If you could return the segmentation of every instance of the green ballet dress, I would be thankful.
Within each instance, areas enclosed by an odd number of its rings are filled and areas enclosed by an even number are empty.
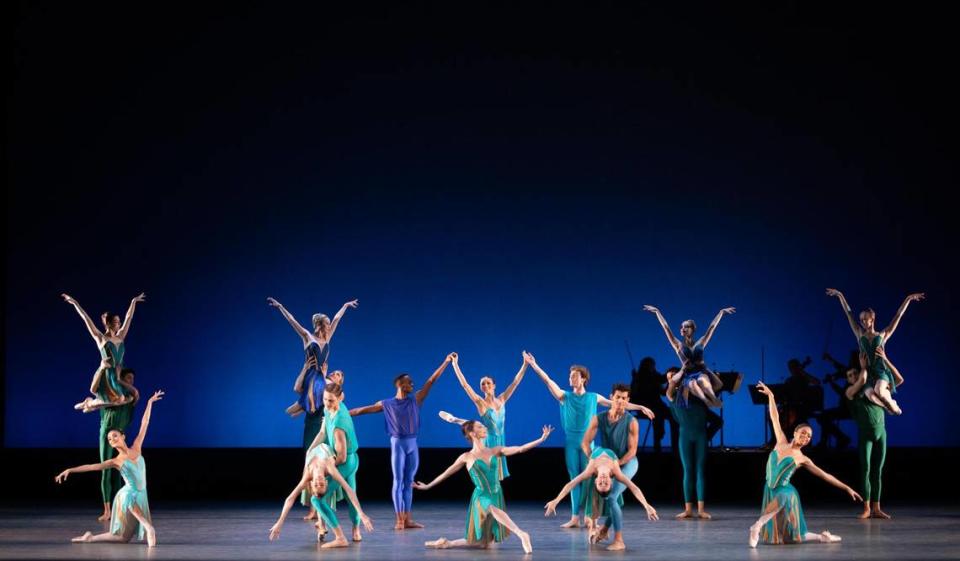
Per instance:
[[[488,509],[493,506],[503,510],[505,506],[503,492],[499,482],[498,465],[494,457],[489,463],[476,459],[468,472],[475,487],[470,500],[467,515],[465,537],[469,544],[487,544],[491,542],[502,543],[509,535],[509,530],[495,519]]]
[[[871,338],[863,334],[859,340],[859,344],[861,352],[865,353],[868,359],[868,385],[872,387],[878,380],[883,380],[889,383],[891,394],[896,392],[895,378],[884,360],[876,355],[877,348],[883,346],[884,343],[882,334],[877,334]]]
[[[124,461],[119,470],[125,484],[118,492],[113,502],[110,532],[115,535],[130,536],[136,531],[138,539],[144,539],[145,529],[131,512],[135,506],[147,521],[152,521],[147,497],[145,460],[141,454],[136,461],[128,459]]]
[[[772,450],[768,457],[761,515],[777,512],[761,529],[761,542],[769,544],[800,543],[807,532],[807,528],[798,492],[790,483],[790,479],[798,467],[792,456],[780,458],[776,450]]]
[[[500,409],[496,411],[489,406],[481,417],[481,421],[487,429],[488,433],[484,443],[487,448],[501,447],[505,445],[504,425],[505,421],[505,405],[501,405]],[[501,456],[493,458],[498,464],[498,478],[501,480],[509,476],[506,457]]]

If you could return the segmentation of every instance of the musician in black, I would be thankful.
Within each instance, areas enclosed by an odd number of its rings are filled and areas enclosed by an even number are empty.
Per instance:
[[[670,423],[670,443],[673,450],[677,449],[678,427],[669,410],[662,400],[665,391],[664,387],[667,381],[666,376],[657,371],[655,361],[652,357],[644,357],[641,361],[639,367],[632,372],[630,394],[632,402],[643,405],[654,411],[655,417],[651,422],[653,427],[654,449],[657,453],[661,451],[661,443],[665,435],[665,421]]]
[[[823,359],[831,363],[835,371],[826,376],[824,380],[840,397],[837,406],[823,411],[815,416],[821,427],[821,437],[816,447],[826,447],[832,435],[838,448],[845,448],[851,443],[851,439],[840,428],[839,421],[851,418],[847,400],[845,395],[846,389],[849,385],[846,381],[846,372],[851,369],[859,369],[859,354],[856,349],[851,351],[848,364],[841,363],[828,353],[824,353]]]

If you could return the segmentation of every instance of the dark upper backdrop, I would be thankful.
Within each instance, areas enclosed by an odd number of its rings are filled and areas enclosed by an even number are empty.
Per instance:
[[[12,7],[13,87],[7,94],[7,212],[4,438],[6,447],[92,446],[99,421],[70,409],[84,395],[99,357],[79,318],[58,296],[68,291],[94,316],[107,308],[123,314],[131,296],[146,291],[128,338],[127,360],[144,395],[163,387],[149,439],[156,446],[298,446],[302,422],[283,415],[302,357],[300,341],[265,297],[279,298],[305,325],[316,310],[332,315],[347,299],[359,298],[360,308],[348,312],[332,344],[331,368],[345,369],[347,402],[353,407],[390,396],[393,375],[409,370],[418,383],[455,349],[471,382],[490,372],[504,388],[528,348],[562,386],[571,362],[593,369],[591,389],[607,394],[611,382],[630,379],[626,339],[636,360],[650,354],[662,369],[676,362],[646,302],[660,306],[675,329],[687,317],[704,327],[722,306],[737,306],[738,313],[723,320],[707,352],[708,364],[758,380],[763,348],[767,381],[781,381],[788,358],[812,356],[812,373],[825,374],[824,349],[843,359],[855,343],[836,302],[823,294],[826,286],[842,288],[856,309],[873,305],[884,326],[908,291],[926,291],[929,299],[910,308],[887,351],[908,379],[898,396],[906,414],[887,423],[893,445],[956,446],[950,413],[959,391],[950,325],[955,309],[949,203],[943,193],[957,184],[953,142],[957,122],[945,12],[878,12],[875,6],[828,8],[797,3],[676,10],[660,7],[459,6],[458,10],[366,5],[363,14],[334,7],[64,5]],[[535,438],[541,423],[560,424],[556,404],[531,372],[508,405],[508,440]],[[448,370],[423,408],[423,446],[461,446],[459,432],[435,418],[439,408],[470,416],[474,411]],[[743,390],[726,400],[726,444],[760,444],[762,412]],[[386,445],[380,417],[356,420],[363,446]]]

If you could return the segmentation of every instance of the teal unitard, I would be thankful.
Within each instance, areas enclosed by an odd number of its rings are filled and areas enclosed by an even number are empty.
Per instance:
[[[683,490],[685,503],[699,502],[704,501],[705,475],[705,467],[707,451],[706,422],[706,408],[699,400],[691,399],[687,401],[686,408],[677,397],[670,404],[671,411],[679,426],[679,436],[678,441],[680,458],[683,470]]]

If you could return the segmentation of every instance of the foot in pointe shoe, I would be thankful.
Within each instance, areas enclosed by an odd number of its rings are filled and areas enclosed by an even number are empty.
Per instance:
[[[72,538],[71,541],[75,543],[84,543],[89,542],[92,536],[92,532],[87,531],[83,535]]]
[[[568,522],[561,525],[562,528],[577,528],[581,527],[581,522],[578,517],[574,516]]]
[[[445,411],[440,410],[438,414],[441,419],[449,423],[457,424],[457,418],[451,414]]]
[[[526,555],[533,552],[532,545],[530,538],[528,533],[523,531],[518,531],[517,535],[521,541],[521,544]]]
[[[840,542],[843,539],[839,536],[834,535],[828,531],[824,530],[821,534],[823,541],[830,543]]]
[[[447,548],[449,543],[447,539],[443,537],[439,538],[439,539],[431,541],[426,541],[424,546],[428,547],[442,549]]]
[[[758,544],[760,536],[760,525],[755,524],[750,527],[749,533],[748,544],[750,548],[756,548]]]

